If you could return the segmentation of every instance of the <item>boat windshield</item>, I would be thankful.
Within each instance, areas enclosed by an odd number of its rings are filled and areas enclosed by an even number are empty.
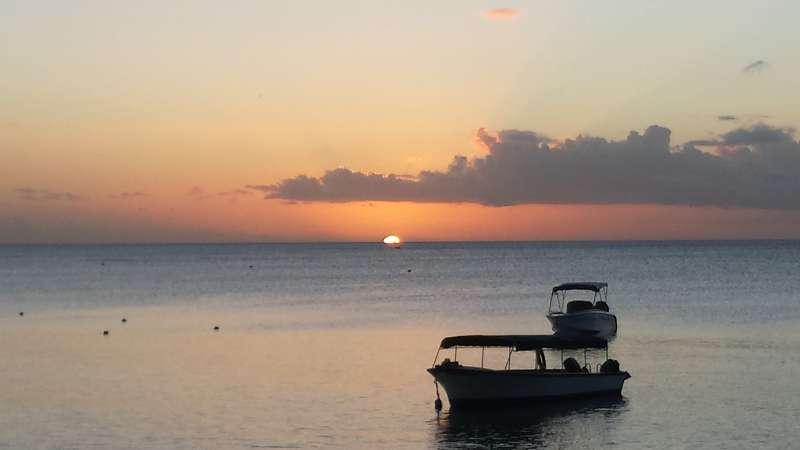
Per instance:
[[[561,313],[570,312],[568,306],[570,302],[575,302],[574,306],[578,309],[585,309],[592,308],[596,306],[603,306],[607,311],[608,293],[608,284],[604,282],[575,282],[571,283],[565,283],[554,287],[551,292],[550,303],[548,313]]]

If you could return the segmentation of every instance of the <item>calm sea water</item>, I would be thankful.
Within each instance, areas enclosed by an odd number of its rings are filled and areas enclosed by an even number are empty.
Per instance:
[[[799,448],[800,437],[800,242],[681,242],[603,243],[480,243],[408,244],[400,251],[369,244],[317,244],[0,247],[0,448],[532,448]],[[618,401],[569,402],[546,406],[484,411],[433,411],[434,386],[427,372],[442,336],[466,333],[549,333],[544,315],[551,286],[569,280],[604,280],[610,282],[610,304],[619,317],[620,333],[609,350],[632,375]]]

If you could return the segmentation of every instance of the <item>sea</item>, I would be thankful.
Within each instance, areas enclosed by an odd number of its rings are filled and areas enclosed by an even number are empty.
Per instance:
[[[376,449],[545,448],[706,449],[800,448],[800,241],[669,241],[665,242],[562,242],[406,243],[399,250],[372,243],[0,246],[0,449],[263,449],[308,448]],[[442,337],[461,334],[538,334],[551,332],[545,316],[552,286],[569,281],[608,281],[610,307],[618,316],[619,332],[608,351],[631,375],[619,399],[549,402],[520,407],[452,411],[443,392],[444,410],[434,410],[435,386],[428,372]],[[515,366],[533,365],[531,355],[514,354]],[[463,349],[457,357],[466,363],[476,356]]]

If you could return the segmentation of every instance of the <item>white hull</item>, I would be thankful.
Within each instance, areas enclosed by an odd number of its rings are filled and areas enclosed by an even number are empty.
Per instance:
[[[548,314],[547,317],[551,323],[553,331],[558,334],[565,335],[588,335],[598,337],[610,337],[616,335],[617,331],[617,321],[615,315],[605,311],[589,310],[563,314]]]
[[[428,370],[446,392],[451,407],[466,406],[477,404],[494,403],[515,404],[570,397],[613,396],[620,396],[623,384],[630,376],[627,372],[609,373],[569,373],[562,371],[514,370],[493,370],[469,367],[437,367]]]

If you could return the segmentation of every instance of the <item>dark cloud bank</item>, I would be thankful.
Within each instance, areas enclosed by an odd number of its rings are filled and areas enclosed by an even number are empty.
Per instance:
[[[759,124],[736,129],[710,140],[693,141],[677,147],[670,146],[670,129],[652,125],[642,134],[632,131],[625,140],[616,141],[595,137],[584,137],[558,142],[531,131],[503,130],[495,136],[479,129],[478,138],[488,149],[487,155],[471,159],[456,155],[446,171],[422,171],[415,177],[356,172],[343,168],[328,171],[320,178],[299,175],[272,185],[249,186],[265,192],[266,198],[293,201],[347,202],[356,201],[467,202],[493,206],[540,203],[575,204],[651,204],[786,209],[800,209],[800,145],[794,138],[794,129]]]

